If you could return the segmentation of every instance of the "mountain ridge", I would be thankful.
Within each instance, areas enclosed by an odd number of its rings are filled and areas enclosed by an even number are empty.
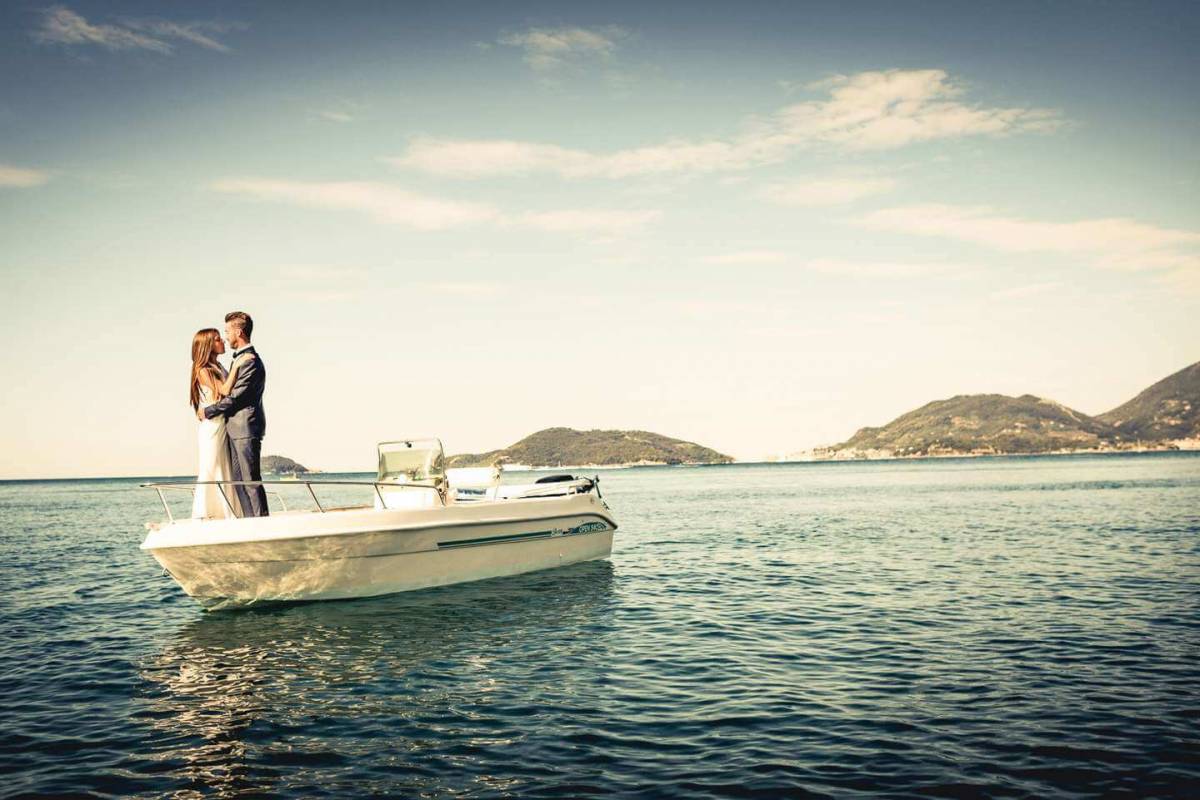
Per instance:
[[[883,426],[861,428],[845,442],[814,451],[821,458],[866,457],[896,457],[942,455],[1028,454],[1040,453],[1176,447],[1179,441],[1200,439],[1200,361],[1151,385],[1129,401],[1103,414],[1091,416],[1052,400],[1028,394],[1017,397],[997,394],[960,395],[931,402],[902,414]]]
[[[516,463],[533,466],[561,466],[648,464],[688,464],[731,463],[732,457],[698,444],[647,431],[631,430],[605,430],[595,429],[583,431],[565,427],[554,427],[538,431],[506,448],[473,454],[459,454],[448,457],[446,467],[488,466],[500,463]]]
[[[303,465],[285,456],[273,455],[262,456],[261,467],[262,473],[279,474],[304,474],[312,471]]]
[[[1200,361],[1182,369],[1156,382],[1122,405],[1096,417],[1111,425],[1127,437],[1152,440],[1200,438]]]

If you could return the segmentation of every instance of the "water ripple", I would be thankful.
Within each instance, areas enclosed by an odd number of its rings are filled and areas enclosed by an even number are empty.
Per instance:
[[[1164,456],[626,470],[604,476],[605,492],[622,522],[613,559],[527,576],[364,601],[302,605],[242,613],[203,614],[135,547],[157,503],[123,481],[0,484],[0,701],[6,711],[0,758],[4,795],[182,796],[661,797],[986,797],[1197,796],[1200,774],[1200,457]]]

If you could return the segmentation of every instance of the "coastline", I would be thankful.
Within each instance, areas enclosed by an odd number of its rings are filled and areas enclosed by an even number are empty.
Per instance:
[[[1111,455],[1126,455],[1160,453],[1183,453],[1200,452],[1200,440],[1191,439],[1159,443],[1153,446],[1100,448],[1092,449],[1067,449],[1037,452],[969,451],[950,451],[907,454],[884,450],[870,450],[866,451],[848,450],[833,451],[828,454],[817,454],[820,449],[770,460],[761,463],[812,463],[946,459],[985,458],[1001,457],[1006,458],[1064,456]]]
[[[565,471],[603,469],[609,470],[616,469],[629,469],[641,467],[706,466],[717,466],[726,464],[739,463],[735,460],[730,461],[702,462],[680,462],[676,463],[648,461],[626,462],[611,464],[538,465],[529,465],[501,466],[501,473],[513,473],[539,471],[560,470]]]
[[[940,460],[1000,458],[1004,459],[1053,457],[1058,458],[1125,455],[1140,456],[1169,455],[1200,456],[1200,447],[1182,447],[1178,448],[1153,448],[1057,451],[1038,453],[948,453],[917,455],[899,455],[850,458],[773,458],[735,460],[731,462],[697,462],[674,464],[659,462],[553,466],[555,465],[532,466],[516,471],[541,472],[560,470],[621,470],[645,467],[706,467],[801,464],[848,464],[868,462]],[[61,477],[26,477],[0,478],[0,485],[93,481],[136,481],[149,482],[175,480],[184,482],[194,480],[195,475],[116,475],[100,476],[92,475]],[[332,478],[345,475],[366,476],[374,474],[370,471],[312,470]]]
[[[1087,449],[1059,450],[1033,453],[1029,452],[948,452],[917,454],[898,454],[876,451],[869,454],[830,456],[823,457],[810,455],[791,457],[752,459],[736,459],[731,462],[693,462],[672,464],[664,462],[641,462],[610,464],[551,465],[520,465],[516,470],[508,469],[501,472],[527,472],[629,469],[644,467],[713,467],[737,465],[755,465],[817,463],[840,463],[896,461],[913,461],[945,459],[1028,458],[1159,454],[1179,454],[1200,453],[1200,441],[1194,440],[1191,446]]]

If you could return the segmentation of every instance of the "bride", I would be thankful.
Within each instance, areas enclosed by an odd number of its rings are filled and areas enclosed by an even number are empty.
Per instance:
[[[217,357],[225,352],[225,345],[218,331],[213,327],[199,330],[194,336],[191,349],[192,363],[189,387],[189,397],[192,408],[201,417],[198,429],[199,467],[191,517],[196,518],[231,518],[241,515],[237,495],[230,487],[202,483],[206,481],[225,481],[231,479],[230,457],[227,448],[226,423],[224,417],[219,415],[211,419],[204,419],[201,410],[229,394],[240,368],[255,357],[251,353],[237,358],[227,376]]]

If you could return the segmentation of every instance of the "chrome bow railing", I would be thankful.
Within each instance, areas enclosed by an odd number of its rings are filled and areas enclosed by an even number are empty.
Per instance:
[[[219,487],[219,492],[231,513],[237,514],[224,487],[229,486],[255,486],[282,485],[290,487],[304,486],[308,491],[318,511],[324,513],[329,510],[323,506],[313,488],[314,484],[322,486],[350,486],[373,487],[381,505],[386,506],[380,486],[390,489],[405,488],[430,490],[436,492],[443,505],[447,503],[444,489],[440,486],[417,483],[396,483],[388,481],[303,481],[293,479],[287,480],[233,481],[155,482],[140,484],[140,488],[155,489],[166,512],[169,523],[174,521],[174,517],[163,491],[168,490],[194,491],[199,486],[214,485]],[[265,492],[279,499],[284,511],[288,510],[282,495],[277,492]]]

